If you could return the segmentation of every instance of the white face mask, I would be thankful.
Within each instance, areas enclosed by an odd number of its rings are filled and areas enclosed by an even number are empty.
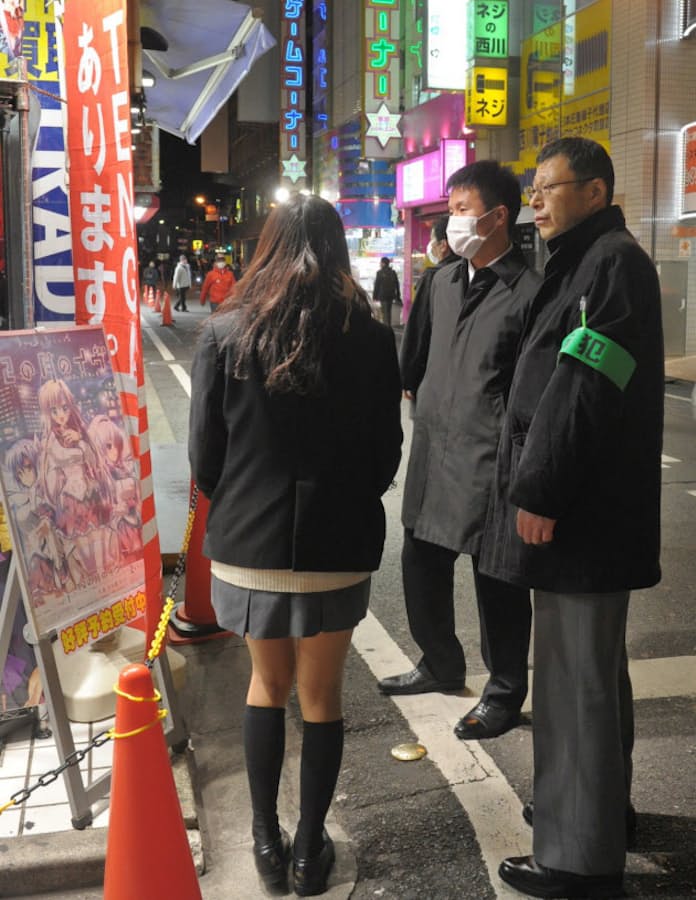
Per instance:
[[[463,258],[472,259],[477,253],[489,235],[482,236],[477,233],[477,223],[495,210],[491,210],[479,217],[473,216],[450,216],[447,227],[447,236],[448,242],[454,253]]]
[[[437,265],[440,261],[437,255],[434,250],[434,242],[431,240],[428,244],[426,250],[426,254],[428,258],[432,264]]]
[[[218,269],[223,269],[226,267],[226,263],[222,261],[218,261],[220,262],[216,262],[215,264]]]

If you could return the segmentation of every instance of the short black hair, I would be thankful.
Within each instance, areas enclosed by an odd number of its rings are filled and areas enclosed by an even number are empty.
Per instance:
[[[387,263],[391,262],[390,261],[388,257],[385,256],[381,258],[380,263],[382,264],[386,262]]]
[[[449,215],[443,215],[436,220],[433,225],[431,230],[435,238],[435,240],[440,241],[447,239],[447,227],[449,220]]]
[[[580,179],[592,180],[594,178],[600,178],[605,182],[607,190],[607,206],[612,203],[614,191],[615,177],[613,165],[609,155],[602,145],[588,138],[576,137],[567,137],[554,140],[544,145],[537,157],[537,165],[557,155],[565,156],[574,174]]]
[[[509,168],[502,166],[497,160],[481,160],[463,167],[453,173],[448,179],[446,186],[448,193],[457,188],[473,188],[477,190],[487,211],[503,204],[508,210],[508,230],[511,234],[519,214],[521,206],[521,191],[518,179]]]

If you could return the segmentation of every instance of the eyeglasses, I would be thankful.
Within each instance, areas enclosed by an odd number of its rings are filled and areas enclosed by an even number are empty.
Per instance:
[[[523,192],[528,201],[532,200],[536,194],[541,194],[545,197],[548,197],[551,193],[553,189],[559,186],[570,184],[580,184],[588,182],[599,176],[591,176],[585,178],[552,183],[537,187],[533,186],[528,186],[524,188]]]

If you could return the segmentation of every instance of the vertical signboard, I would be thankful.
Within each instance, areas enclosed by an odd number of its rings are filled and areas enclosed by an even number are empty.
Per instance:
[[[400,0],[364,0],[363,24],[364,42],[363,87],[363,109],[362,156],[373,159],[392,159],[401,156],[399,123],[401,118],[399,111],[400,99],[400,36],[399,32]]]
[[[23,21],[21,5],[13,4],[14,9],[0,11],[0,20],[3,26],[0,41],[0,71],[4,77],[10,74],[9,61],[19,53],[26,61],[27,78],[37,89],[35,96],[40,106],[40,122],[32,156],[34,291],[34,320],[38,323],[48,321],[73,321],[75,308],[73,284],[72,246],[66,178],[63,106],[60,101],[59,62],[56,28],[52,0],[26,0]]]
[[[683,146],[683,179],[681,197],[681,218],[696,217],[696,121],[684,126],[682,130]]]
[[[330,34],[328,4],[325,0],[314,0],[313,39],[313,94],[314,134],[318,135],[327,130],[329,117],[328,105],[329,91],[329,74]]]
[[[281,0],[281,39],[280,43],[281,63],[280,144],[279,153],[281,186],[289,190],[301,190],[308,187],[308,177],[306,103],[307,55],[306,10],[307,0]]]
[[[71,222],[74,239],[73,251],[77,324],[103,325],[114,371],[119,379],[125,421],[140,468],[144,549],[149,631],[156,626],[161,606],[161,560],[156,523],[144,388],[134,212],[127,49],[126,0],[72,0],[64,16]]]
[[[507,124],[508,112],[508,69],[474,66],[467,71],[466,113],[466,120],[468,125],[474,125],[503,126]]]
[[[468,44],[468,58],[507,58],[509,53],[508,48],[508,31],[509,15],[508,0],[499,0],[483,3],[476,0],[470,0],[468,7],[467,38]]]
[[[428,0],[426,20],[425,73],[425,85],[430,90],[461,90],[465,89],[466,70],[464,50],[467,46],[467,8],[464,2],[454,3],[450,0]]]

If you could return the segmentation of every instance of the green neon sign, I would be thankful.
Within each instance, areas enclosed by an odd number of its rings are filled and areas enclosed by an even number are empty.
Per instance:
[[[470,0],[468,10],[468,25],[467,32],[468,40],[467,55],[469,59],[482,58],[506,58],[509,54],[509,7],[508,0],[484,0]]]

